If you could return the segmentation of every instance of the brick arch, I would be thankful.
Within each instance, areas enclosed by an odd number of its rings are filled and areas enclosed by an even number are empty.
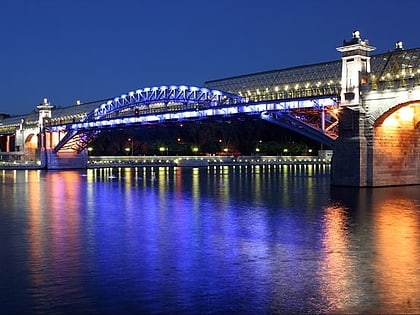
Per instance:
[[[27,136],[25,139],[25,143],[28,143],[32,141],[32,139],[35,135],[36,134],[32,133],[28,135]]]
[[[27,135],[24,142],[24,149],[27,161],[28,160],[35,160],[36,158],[36,152],[38,144],[38,141],[37,136],[35,133],[31,133]]]
[[[374,186],[384,186],[394,183],[403,184],[419,184],[420,180],[419,160],[420,156],[419,137],[420,139],[420,101],[411,101],[399,104],[389,109],[376,119],[373,127],[373,144],[372,149]]]
[[[395,113],[402,108],[407,107],[414,105],[418,105],[420,109],[420,100],[414,100],[416,101],[411,101],[398,104],[392,107],[385,110],[378,109],[375,113],[371,113],[372,119],[373,121],[374,119],[374,127],[381,125],[385,120],[385,119],[389,117]],[[420,115],[420,112],[417,114]]]

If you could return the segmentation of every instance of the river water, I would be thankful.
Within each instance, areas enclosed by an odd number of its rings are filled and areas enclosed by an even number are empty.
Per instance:
[[[0,171],[0,314],[267,314],[312,313],[420,313],[420,186],[395,187],[368,189],[330,187],[329,166],[277,166],[186,168],[123,168],[74,171]]]

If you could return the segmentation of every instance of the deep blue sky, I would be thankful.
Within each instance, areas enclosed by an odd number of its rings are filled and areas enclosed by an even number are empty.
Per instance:
[[[66,106],[74,104],[77,99],[86,102],[117,96],[139,88],[164,85],[179,84],[202,86],[205,81],[262,71],[278,69],[339,59],[341,55],[335,50],[345,39],[350,39],[352,30],[359,29],[363,39],[369,39],[371,45],[377,47],[376,54],[393,49],[397,40],[403,40],[405,49],[420,47],[419,24],[420,1],[410,0],[393,1],[392,6],[384,1],[364,0],[343,1],[223,0],[46,0],[0,0],[0,89],[1,93],[0,112],[12,114],[24,114],[34,110],[45,96],[53,105]]]

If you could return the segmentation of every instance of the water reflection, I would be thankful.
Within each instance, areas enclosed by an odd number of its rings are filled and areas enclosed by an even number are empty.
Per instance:
[[[374,201],[376,205],[376,214],[373,220],[375,228],[373,232],[375,241],[374,245],[377,256],[373,262],[376,267],[378,283],[378,293],[381,300],[389,301],[393,309],[397,309],[410,310],[411,306],[420,305],[420,289],[418,276],[418,272],[420,264],[420,255],[419,208],[416,208],[416,202],[394,193],[387,191],[383,192],[390,198],[378,198]]]
[[[329,273],[321,272],[327,287],[333,288],[334,295],[329,292],[328,296],[340,295],[345,298],[334,298],[332,304],[332,310],[347,312],[359,311],[373,313],[418,313],[420,309],[420,289],[418,285],[420,278],[420,271],[418,267],[420,262],[420,228],[419,224],[420,210],[419,187],[395,187],[368,189],[342,188],[332,188],[332,197],[336,206],[326,208],[326,222],[331,222],[335,228],[328,228],[330,224],[326,224],[327,231],[331,230],[331,235],[326,234],[326,240],[330,247],[340,251],[338,258],[340,263],[337,267],[327,261],[327,265],[338,273],[339,279],[332,277],[324,278]],[[353,283],[353,287],[345,288],[348,284],[349,278]],[[336,216],[341,219],[335,220]]]
[[[5,171],[0,173],[0,302],[5,313],[82,314],[197,313],[330,313],[419,312],[420,250],[420,187],[398,187],[373,189],[329,188],[329,167],[309,166],[259,166],[192,168],[123,168],[57,172],[25,171]]]

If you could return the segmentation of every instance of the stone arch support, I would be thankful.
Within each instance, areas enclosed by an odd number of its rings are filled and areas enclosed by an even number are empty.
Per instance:
[[[419,125],[420,119],[420,101],[410,101],[410,102],[399,104],[390,108],[375,120],[373,131],[372,174],[372,186],[403,185],[420,184],[420,176],[419,165],[420,149],[419,145],[420,131]]]

